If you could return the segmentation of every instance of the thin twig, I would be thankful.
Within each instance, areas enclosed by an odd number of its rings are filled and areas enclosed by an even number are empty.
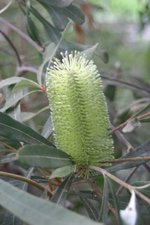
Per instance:
[[[140,192],[136,190],[136,187],[129,184],[123,181],[117,177],[115,177],[115,176],[111,174],[107,171],[104,169],[94,166],[90,166],[89,168],[93,170],[97,171],[102,174],[107,176],[108,177],[112,180],[121,185],[127,189],[131,192],[133,189],[134,191],[139,197],[150,205],[150,199],[144,195]]]
[[[11,146],[4,142],[0,140],[0,144],[1,144],[9,149],[14,153],[17,153],[17,150]]]
[[[128,183],[126,182],[130,182],[129,181],[138,168],[138,166],[134,168],[131,170],[131,172],[124,181],[124,182]],[[122,186],[120,186],[117,191],[116,194],[117,195],[125,188]]]
[[[111,131],[112,133],[120,129],[121,128],[122,128],[127,124],[130,119],[134,119],[138,121],[139,121],[148,116],[150,116],[150,112],[147,112],[139,116],[134,116],[134,115],[128,119],[124,122],[113,128],[112,129]]]
[[[0,176],[13,178],[14,179],[26,182],[31,185],[32,185],[41,190],[44,191],[46,190],[50,197],[52,196],[52,193],[47,189],[43,186],[36,182],[28,178],[18,175],[10,173],[4,172],[0,172]]]
[[[19,75],[25,72],[31,72],[37,74],[38,72],[38,71],[35,67],[27,66],[20,66],[22,67],[18,67],[16,73],[17,71],[18,76]]]
[[[0,31],[0,32],[7,41],[12,48],[15,53],[18,64],[20,67],[22,64],[22,62],[19,54],[16,48],[12,42],[6,34],[1,30]]]
[[[119,159],[109,160],[102,161],[99,163],[118,163],[122,162],[135,161],[141,161],[141,160],[145,161],[150,160],[150,156],[142,156],[140,157],[125,158],[121,158]]]
[[[39,52],[42,53],[44,50],[45,49],[40,46],[27,35],[18,28],[6,20],[4,18],[0,17],[0,22],[11,29],[12,30],[14,31],[22,38],[27,42]]]

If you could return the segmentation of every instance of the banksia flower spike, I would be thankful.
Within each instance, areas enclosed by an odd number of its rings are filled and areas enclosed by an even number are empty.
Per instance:
[[[56,146],[60,149],[68,154],[77,165],[85,165],[92,164],[99,165],[99,162],[105,160],[109,160],[113,158],[112,153],[113,145],[111,137],[109,135],[109,120],[105,98],[102,89],[101,79],[100,78],[96,67],[93,62],[86,59],[86,57],[77,52],[62,55],[62,60],[55,59],[52,66],[48,70],[46,82],[48,97],[50,105],[52,121],[54,130],[54,137]]]

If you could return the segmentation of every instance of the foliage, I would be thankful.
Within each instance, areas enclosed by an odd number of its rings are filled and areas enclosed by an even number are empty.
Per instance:
[[[1,61],[0,102],[0,202],[0,224],[6,225],[11,224],[22,225],[27,223],[32,225],[51,224],[102,224],[123,224],[119,214],[128,204],[130,197],[130,193],[136,194],[137,204],[135,215],[139,214],[137,224],[149,225],[150,195],[149,175],[150,167],[149,163],[150,157],[149,123],[150,119],[150,86],[147,82],[147,75],[149,67],[137,56],[138,50],[125,42],[122,35],[119,36],[116,43],[115,24],[109,32],[105,23],[101,25],[102,32],[94,29],[92,13],[103,12],[104,1],[100,1],[99,5],[92,6],[88,3],[81,3],[71,0],[11,1],[2,1],[0,5],[2,9],[0,18],[1,30],[1,50],[0,57]],[[114,152],[115,160],[102,160],[101,167],[90,165],[77,165],[71,160],[70,156],[54,145],[52,124],[45,85],[45,75],[55,56],[61,60],[61,52],[70,52],[75,49],[84,53],[87,57],[96,61],[101,73],[104,84],[104,92],[108,103],[111,122],[110,129],[113,136],[115,147]],[[146,3],[145,7],[139,16],[141,22],[150,13]],[[99,42],[99,33],[104,40],[104,44],[108,46],[109,54],[103,46],[94,43]],[[130,76],[123,76],[129,69],[133,70]],[[86,43],[77,43],[74,39],[83,40]],[[139,66],[145,69],[138,71]],[[113,54],[110,63],[106,65]],[[145,47],[147,56],[149,51]],[[142,77],[138,74],[143,71]],[[85,22],[84,26],[80,26]]]

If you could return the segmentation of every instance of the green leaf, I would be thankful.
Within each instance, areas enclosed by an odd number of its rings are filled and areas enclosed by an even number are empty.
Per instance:
[[[74,175],[73,173],[71,174],[67,177],[65,179],[57,189],[54,195],[52,196],[51,201],[56,203],[58,204],[62,204],[62,206],[65,201],[68,195],[68,193],[72,184],[72,183],[74,179]]]
[[[12,93],[10,97],[9,95],[9,98],[7,99],[5,104],[4,107],[3,106],[0,110],[1,112],[5,112],[7,110],[11,107],[15,106],[20,100],[29,95],[37,92],[41,92],[41,90],[35,90],[27,92],[26,90],[20,90],[20,91]]]
[[[47,6],[52,5],[50,6],[61,7],[59,8],[63,7],[66,7],[70,5],[73,1],[74,0],[37,0],[42,4],[46,4]]]
[[[45,67],[49,60],[50,61],[51,61],[57,49],[56,48],[56,44],[54,43],[50,43],[45,49],[45,50],[43,58],[43,62],[40,66],[39,68],[37,77],[39,85],[40,84],[42,84],[42,81],[43,71]],[[44,75],[45,77],[45,72]]]
[[[47,110],[49,110],[49,106],[47,106],[40,109],[40,110],[35,113],[29,112],[22,112],[21,115],[21,121],[23,121],[24,122],[29,120],[35,117],[41,113]],[[42,136],[44,136],[43,134]]]
[[[21,162],[31,166],[45,168],[49,168],[53,169],[69,165],[72,165],[72,163],[67,154],[59,150],[54,147],[45,145],[40,145],[27,145],[20,149],[19,154],[19,159]]]
[[[31,13],[41,22],[45,30],[45,31],[52,42],[56,43],[59,42],[60,36],[61,38],[60,32],[47,21],[35,8],[31,6],[30,9]]]
[[[78,194],[87,211],[90,218],[96,221],[98,220],[98,212],[96,208],[88,198],[85,198],[83,194],[81,193],[83,192],[78,192]]]
[[[0,89],[6,87],[4,86],[8,86],[14,84],[15,84],[23,80],[25,80],[25,78],[21,77],[10,77],[12,78],[5,79],[1,81],[0,82]]]
[[[104,181],[103,192],[101,204],[100,210],[99,221],[103,221],[105,223],[106,220],[107,222],[108,214],[108,210],[109,196],[109,192],[108,181],[106,177],[104,177]]]
[[[112,181],[108,178],[107,177],[110,192],[112,195],[113,205],[116,213],[117,221],[119,221],[119,224],[121,224],[120,212],[118,199],[115,192]]]
[[[66,14],[64,14],[62,9],[59,9],[54,7],[50,7],[49,6],[48,11],[50,14],[54,24],[58,29],[63,30],[64,30],[66,26],[69,21],[69,19],[64,15]]]
[[[100,43],[96,43],[96,44],[90,47],[85,50],[84,49],[81,53],[81,55],[85,55],[86,57],[86,58],[90,59],[94,56],[93,55],[95,52],[99,44]]]
[[[48,138],[51,134],[52,136],[53,130],[51,118],[50,116],[49,116],[43,127],[41,134],[43,137]]]
[[[29,79],[26,79],[22,80],[16,84],[14,88],[13,89],[14,92],[23,88],[32,88],[33,90],[37,89],[35,90],[41,90],[41,89],[40,85],[33,81]]]
[[[17,217],[21,219],[25,222],[31,225],[46,225],[50,224],[61,225],[75,225],[79,224],[86,225],[101,225],[103,224],[97,223],[87,218],[70,211],[59,206],[52,202],[41,199],[23,191],[15,187],[14,187],[5,181],[1,180],[0,181],[0,204],[5,208],[16,215]]]
[[[76,166],[74,165],[68,165],[70,166],[65,166],[57,169],[53,171],[50,177],[50,179],[55,178],[59,178],[64,177],[75,171]]]
[[[8,138],[11,140],[13,140],[30,144],[42,143],[43,144],[52,145],[51,143],[42,136],[29,127],[26,126],[8,116],[7,114],[0,112],[0,136],[7,138]]]
[[[76,6],[72,4],[62,10],[64,11],[64,12],[66,16],[67,16],[75,22],[75,23],[80,24],[84,23],[85,19],[84,15],[80,9]]]
[[[26,28],[28,33],[30,37],[40,45],[43,45],[40,43],[42,43],[39,33],[39,32],[35,24],[34,23],[34,22],[31,18],[31,17],[27,15],[27,21]]]

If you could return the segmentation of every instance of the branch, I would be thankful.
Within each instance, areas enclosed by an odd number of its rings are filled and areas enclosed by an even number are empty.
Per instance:
[[[144,195],[140,192],[135,189],[139,187],[137,187],[133,186],[123,181],[117,177],[115,177],[115,176],[111,174],[107,171],[104,169],[94,166],[90,166],[89,168],[98,172],[108,177],[112,180],[121,185],[127,189],[131,192],[133,189],[134,191],[139,197],[150,205],[150,199]]]
[[[37,74],[38,72],[38,71],[35,67],[27,66],[20,66],[22,67],[18,67],[16,73],[17,71],[18,76],[19,75],[25,72],[31,72]]]
[[[142,157],[138,157],[126,158],[122,158],[118,159],[110,160],[101,161],[100,163],[118,163],[132,161],[140,161],[141,160],[146,161],[150,160],[150,156],[140,156]]]
[[[10,23],[6,20],[1,17],[0,18],[0,22],[9,28],[14,31],[22,38],[27,42],[33,47],[40,53],[42,53],[44,49],[35,42],[28,36],[15,26],[14,25]]]
[[[52,193],[43,186],[36,182],[28,178],[18,175],[10,173],[4,172],[0,172],[0,176],[13,178],[14,179],[26,182],[31,185],[32,185],[41,190],[44,191],[46,190],[50,197],[51,195],[52,197]]]

